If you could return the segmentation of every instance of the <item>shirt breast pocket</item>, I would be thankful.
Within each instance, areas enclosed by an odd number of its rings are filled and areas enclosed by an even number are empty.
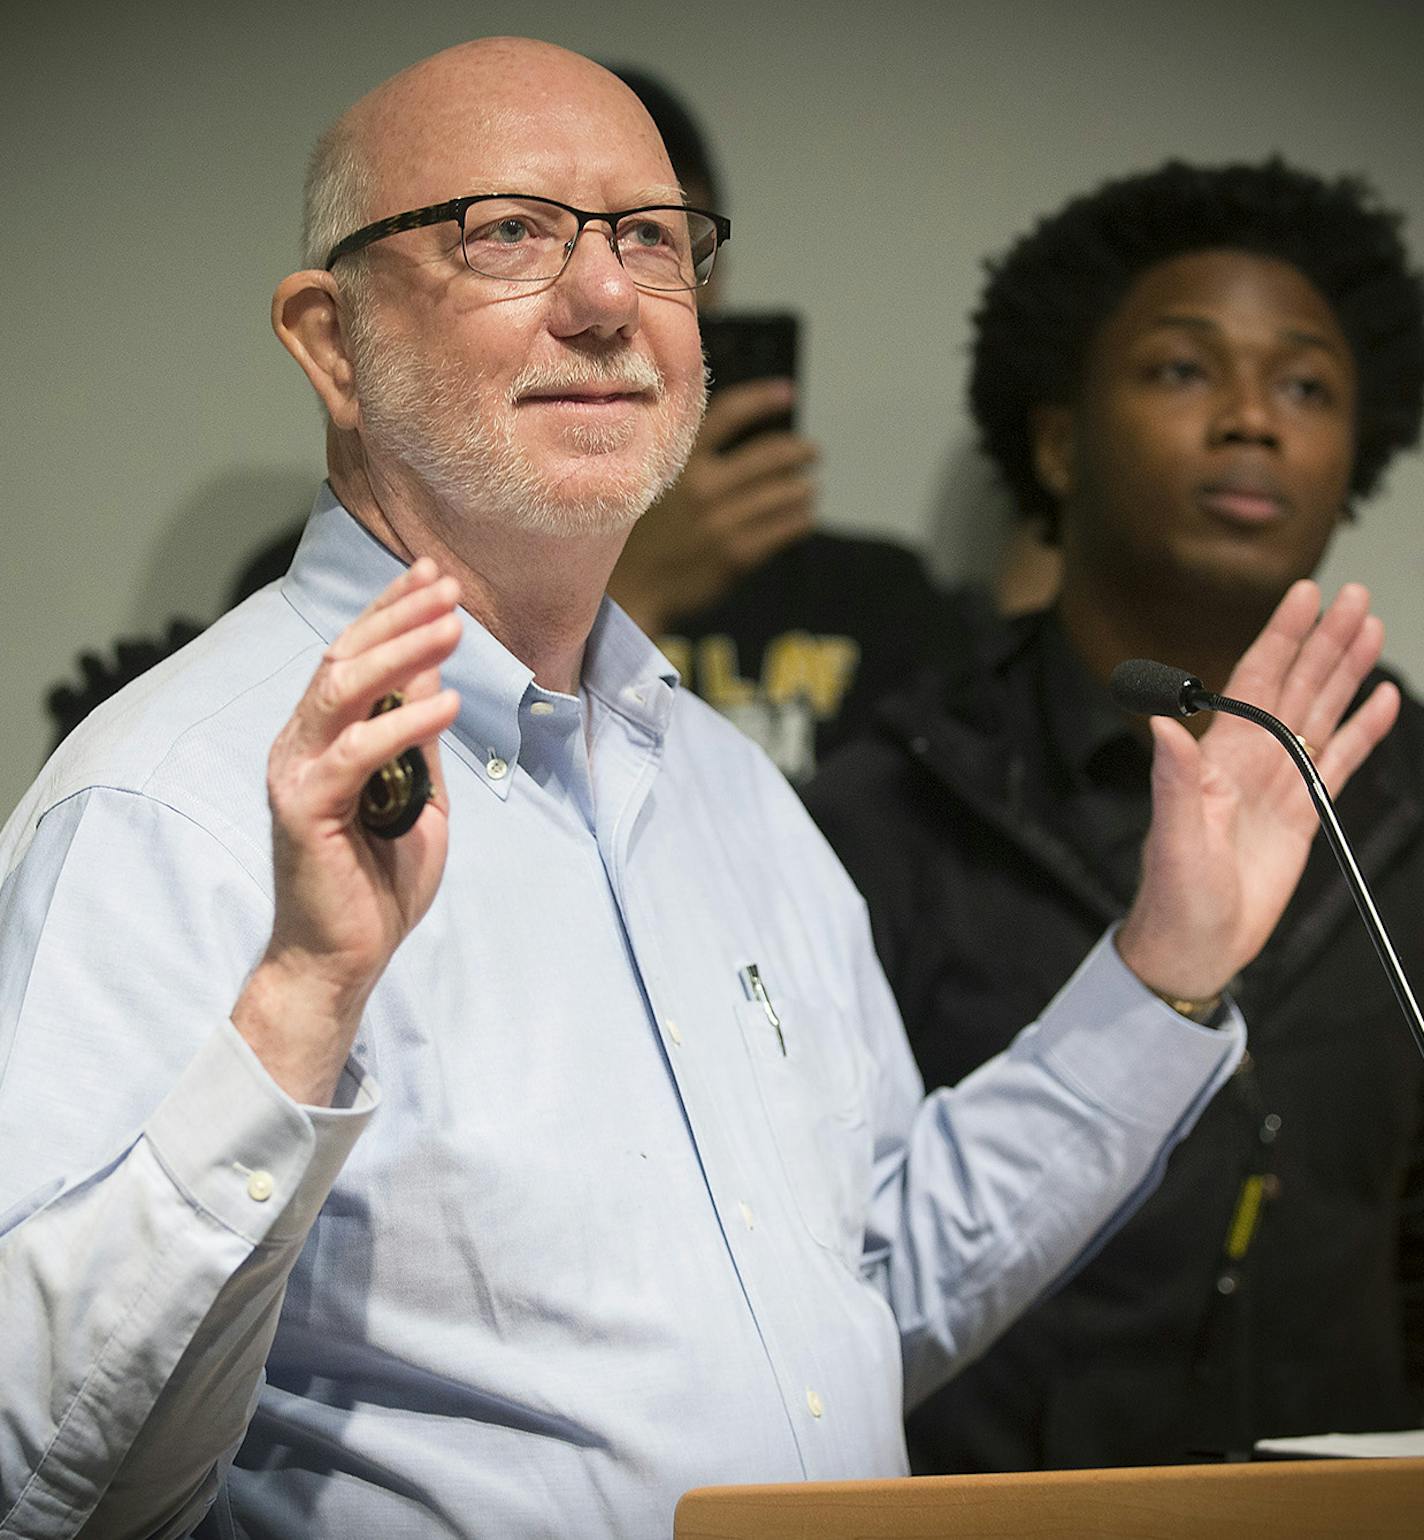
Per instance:
[[[738,1021],[764,1111],[795,1206],[809,1234],[818,1244],[839,1254],[850,1268],[859,1268],[873,1165],[873,1131],[868,1109],[872,1068],[868,1053],[840,1011],[825,1001],[810,1002],[777,994],[772,1005],[755,999],[736,1003]]]

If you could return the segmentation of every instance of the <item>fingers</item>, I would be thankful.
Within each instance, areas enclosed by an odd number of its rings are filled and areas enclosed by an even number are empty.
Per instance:
[[[758,422],[784,414],[793,407],[796,397],[796,387],[790,379],[772,378],[740,383],[716,390],[712,394],[699,438],[699,444],[718,450],[745,430]]]
[[[1332,734],[1324,748],[1315,754],[1316,766],[1332,796],[1337,796],[1369,754],[1395,724],[1401,703],[1400,693],[1396,686],[1387,681],[1379,684],[1360,707]],[[1316,741],[1303,734],[1309,743]]]
[[[433,584],[440,577],[436,565],[429,557],[420,557],[401,573],[368,604],[366,608],[332,645],[336,647],[340,646],[344,638],[361,626],[371,617],[395,604],[398,600]]]
[[[1199,837],[1202,819],[1200,790],[1202,772],[1200,751],[1192,734],[1182,723],[1161,716],[1148,720],[1153,739],[1152,782],[1152,836],[1160,849],[1174,849]]]
[[[1213,876],[1205,810],[1203,760],[1195,740],[1181,723],[1158,717],[1149,721],[1154,743],[1152,770],[1152,822],[1143,850],[1141,882],[1130,912],[1118,933],[1117,947],[1126,964],[1150,987],[1190,998],[1203,998],[1215,991],[1214,935],[1203,944],[1198,938],[1204,924],[1208,931],[1219,922],[1218,905],[1202,879],[1203,861]],[[1184,949],[1183,937],[1193,943]]]
[[[1319,617],[1320,590],[1312,580],[1302,579],[1291,585],[1261,632],[1232,670],[1224,693],[1274,711],[1279,703],[1281,686],[1300,651],[1301,645]]]
[[[772,476],[783,476],[794,471],[804,471],[822,457],[821,453],[811,441],[793,433],[761,433],[716,459],[721,489],[728,493]]]
[[[417,744],[430,745],[432,782],[443,792],[434,740],[454,721],[460,703],[455,691],[439,689],[439,667],[457,646],[462,629],[457,613],[458,583],[440,576],[433,562],[420,560],[394,581],[327,649],[294,714],[275,743],[269,767],[269,791],[275,813],[324,815],[349,820],[364,781],[382,764]],[[370,712],[377,701],[396,690],[408,697],[403,705],[373,718]]]
[[[706,514],[706,528],[715,540],[724,539],[741,529],[770,517],[781,514],[803,516],[809,523],[814,507],[816,484],[813,478],[802,474],[792,473],[760,480],[724,498]]]
[[[446,659],[458,643],[462,629],[456,616],[447,612],[346,659],[324,659],[297,713],[308,734],[328,740],[348,724],[366,718],[377,701],[394,690],[413,696],[419,694],[412,682]]]
[[[337,637],[327,649],[297,714],[328,737],[351,721],[367,715],[377,699],[396,688],[415,695],[414,678],[446,659],[457,644],[462,630],[455,611],[460,592],[456,579],[441,576],[433,561],[423,557],[385,589],[361,615]]]
[[[1383,624],[1369,612],[1369,592],[1360,584],[1346,584],[1325,612],[1317,617],[1318,589],[1309,581],[1293,584],[1263,631],[1230,676],[1225,693],[1268,709],[1318,748],[1323,748],[1371,668],[1377,663],[1383,643]]]
[[[1316,727],[1322,727],[1322,701],[1334,701],[1334,708],[1324,732],[1332,728],[1375,659],[1384,634],[1381,624],[1369,615],[1369,592],[1360,584],[1347,584],[1305,637],[1282,682],[1277,701],[1277,712],[1298,729],[1309,717],[1316,717]]]
[[[1381,686],[1341,727],[1341,719],[1371,669],[1378,663],[1385,630],[1379,618],[1369,613],[1369,592],[1360,584],[1346,584],[1316,624],[1305,632],[1292,659],[1287,640],[1303,617],[1306,602],[1291,591],[1268,627],[1276,650],[1270,666],[1283,669],[1273,704],[1269,697],[1270,682],[1264,675],[1247,685],[1261,693],[1244,697],[1270,709],[1307,742],[1320,774],[1333,795],[1338,793],[1395,721],[1399,707],[1398,691],[1388,685]],[[1276,624],[1285,609],[1284,624]]]
[[[813,528],[817,485],[808,470],[818,457],[817,447],[794,433],[766,432],[724,453],[717,446],[772,408],[783,409],[790,398],[789,382],[759,381],[728,389],[708,416],[695,450],[681,476],[631,532],[609,583],[609,592],[647,633],[656,634],[721,597],[739,574],[752,569]]]
[[[784,414],[795,401],[795,388],[791,381],[775,379],[749,382],[728,388],[714,397],[703,424],[690,468],[705,478],[704,497],[719,497],[762,478],[806,468],[820,456],[816,445],[802,436],[777,426],[736,443],[748,430]]]
[[[353,722],[343,729],[326,751],[316,757],[302,783],[302,799],[310,813],[335,815],[343,821],[350,817],[364,783],[378,768],[416,744],[431,743],[454,722],[459,708],[459,693],[448,688],[372,717]],[[443,795],[443,782],[437,791]]]
[[[1143,886],[1152,878],[1169,893],[1203,848],[1205,835],[1204,777],[1213,773],[1205,767],[1198,742],[1181,722],[1162,717],[1153,717],[1149,724],[1154,744],[1151,774],[1152,818],[1143,856]]]
[[[1292,727],[1311,743],[1323,748],[1337,727],[1368,673],[1378,661],[1383,642],[1384,628],[1378,617],[1369,616],[1339,653],[1329,674],[1298,706],[1292,699],[1285,703]]]
[[[814,522],[809,496],[786,506],[778,506],[744,523],[727,542],[726,555],[737,571],[754,570],[782,549],[804,538],[813,528]]]
[[[459,590],[455,578],[441,576],[434,562],[423,556],[390,584],[327,648],[323,658],[330,660],[349,658],[437,615],[451,613],[458,602]]]
[[[449,808],[438,741],[439,735],[452,725],[459,708],[459,692],[451,690],[443,693],[453,696],[454,711],[448,720],[440,720],[439,724],[423,738],[411,740],[398,751],[403,753],[412,745],[420,747],[424,755],[431,784],[430,801],[448,812]],[[410,704],[420,703],[441,693],[439,668],[432,668],[426,672],[413,676],[408,682],[404,692]]]

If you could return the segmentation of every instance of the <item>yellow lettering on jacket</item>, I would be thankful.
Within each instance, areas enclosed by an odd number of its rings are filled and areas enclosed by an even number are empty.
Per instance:
[[[760,682],[741,676],[736,640],[728,634],[711,634],[692,642],[681,636],[665,635],[658,638],[658,646],[677,670],[685,685],[695,686],[696,692],[720,711],[745,705],[760,699],[778,705],[805,698],[817,720],[833,719],[839,712],[858,670],[862,651],[852,637],[834,635],[818,636],[796,630],[772,638],[765,649]]]
[[[709,635],[699,640],[696,646],[698,694],[719,710],[748,703],[756,697],[755,685],[739,676],[736,642],[727,635]]]
[[[835,717],[854,678],[860,659],[860,648],[853,638],[842,636],[814,636],[805,632],[789,632],[775,638],[769,643],[764,656],[762,684],[767,699],[778,703],[801,697],[808,699],[817,718],[823,720]]]

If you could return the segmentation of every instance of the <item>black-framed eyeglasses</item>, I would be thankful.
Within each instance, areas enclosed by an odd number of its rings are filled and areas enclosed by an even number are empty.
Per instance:
[[[462,197],[387,217],[351,233],[332,248],[324,265],[329,271],[340,258],[394,234],[449,221],[460,224],[462,257],[470,270],[482,276],[518,283],[546,283],[558,278],[571,257],[586,224],[607,223],[611,248],[637,287],[654,291],[692,290],[708,282],[718,247],[731,238],[730,219],[709,211],[677,205],[649,205],[618,211],[585,211],[551,199],[521,194],[481,194]]]

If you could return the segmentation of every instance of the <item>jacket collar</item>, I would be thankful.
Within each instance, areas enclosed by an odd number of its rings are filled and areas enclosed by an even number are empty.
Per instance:
[[[1105,924],[1121,915],[1121,902],[1087,861],[1040,821],[1025,794],[1031,762],[1042,750],[1042,725],[1029,695],[1020,685],[1032,651],[1045,645],[1045,616],[1038,614],[1007,621],[981,612],[962,629],[960,650],[947,664],[879,704],[876,729],[900,746],[936,785],[1032,861]],[[1339,800],[1340,817],[1368,879],[1381,872],[1424,831],[1424,807],[1417,784],[1419,767],[1424,764],[1424,708],[1406,695],[1400,721],[1355,775]],[[1270,970],[1290,970],[1322,946],[1339,925],[1353,919],[1353,901],[1324,840],[1317,842],[1287,916],[1260,959]],[[1378,672],[1366,687],[1390,675]]]
[[[1029,652],[1041,643],[1043,616],[1033,615],[1009,621],[981,612],[963,627],[960,652],[938,672],[921,676],[914,687],[882,702],[877,712],[878,724],[941,788],[1050,874],[1105,925],[1120,916],[1122,905],[1095,871],[1036,816],[1027,796],[1032,760],[1043,753],[1043,736],[1018,685]]]

